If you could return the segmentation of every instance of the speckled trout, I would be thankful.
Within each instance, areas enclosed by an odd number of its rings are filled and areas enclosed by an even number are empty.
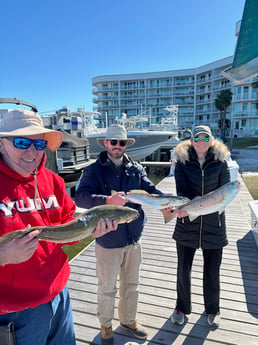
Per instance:
[[[95,231],[97,223],[103,218],[108,218],[117,222],[118,224],[131,222],[139,216],[139,214],[137,210],[127,207],[108,205],[101,205],[88,209],[72,221],[64,224],[54,226],[39,226],[27,228],[10,232],[0,236],[0,246],[14,239],[20,238],[34,230],[41,230],[40,234],[37,237],[42,240],[59,243],[67,243],[83,239],[91,235]]]
[[[143,190],[132,190],[126,193],[126,200],[130,202],[137,203],[156,209],[160,210],[163,215],[165,223],[168,223],[173,217],[171,210],[165,210],[169,207],[175,208],[176,207],[184,204],[190,201],[188,198],[181,196],[177,196],[170,194],[150,194]]]
[[[205,215],[217,212],[220,214],[224,211],[226,206],[233,200],[239,191],[241,186],[239,181],[234,181],[228,183],[209,193],[208,193],[201,197],[196,197],[186,204],[178,207],[178,209],[184,209],[188,214],[190,221],[192,221],[201,215]]]

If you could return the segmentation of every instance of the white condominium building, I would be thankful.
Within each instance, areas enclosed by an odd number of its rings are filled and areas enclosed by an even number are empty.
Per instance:
[[[94,110],[100,112],[99,120],[103,127],[108,120],[108,125],[116,122],[115,118],[121,118],[122,113],[126,113],[127,118],[138,115],[143,114],[148,117],[152,124],[157,124],[162,123],[162,118],[168,116],[168,111],[163,108],[173,105],[178,105],[178,124],[179,128],[191,128],[196,125],[201,124],[209,124],[215,134],[219,133],[218,124],[220,117],[220,113],[215,106],[215,99],[220,91],[226,89],[231,89],[233,95],[231,105],[228,109],[227,114],[227,118],[231,121],[232,135],[243,136],[258,135],[258,127],[257,88],[253,87],[253,82],[258,81],[257,77],[237,85],[224,78],[221,72],[232,65],[233,57],[231,56],[196,68],[143,73],[96,76],[92,80],[94,97],[93,101],[95,105]]]

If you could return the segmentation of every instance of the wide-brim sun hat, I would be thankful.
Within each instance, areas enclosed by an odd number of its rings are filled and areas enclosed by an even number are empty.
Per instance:
[[[128,138],[127,136],[127,132],[125,127],[121,125],[112,125],[107,129],[106,134],[106,136],[102,138],[97,138],[97,141],[100,146],[104,148],[106,148],[104,144],[104,140],[122,140],[127,141],[127,146],[133,145],[135,143],[135,139],[133,138]]]
[[[197,126],[196,126],[193,131],[193,137],[195,137],[201,133],[209,135],[211,137],[212,135],[211,130],[209,126],[201,125]]]
[[[11,110],[4,114],[0,120],[0,137],[6,137],[29,136],[41,134],[44,134],[44,138],[48,141],[47,147],[52,151],[54,151],[61,145],[63,137],[61,132],[45,128],[42,120],[39,115],[32,111],[24,109],[14,109],[16,110]]]

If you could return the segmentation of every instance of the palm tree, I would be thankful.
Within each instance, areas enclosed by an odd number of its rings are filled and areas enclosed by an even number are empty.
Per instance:
[[[258,89],[258,81],[257,79],[256,81],[252,83],[252,87]],[[256,109],[258,109],[258,100],[257,98],[256,105]],[[257,97],[258,95],[258,90],[257,91]]]
[[[224,142],[225,139],[226,121],[226,116],[227,108],[231,105],[232,99],[232,93],[231,89],[227,89],[220,91],[217,95],[217,96],[215,100],[215,104],[216,108],[220,111],[220,119],[221,127],[220,125],[221,134],[221,138]]]

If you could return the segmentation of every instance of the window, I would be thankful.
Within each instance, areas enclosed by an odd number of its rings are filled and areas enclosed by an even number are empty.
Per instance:
[[[237,90],[237,95],[236,96],[237,100],[240,100],[241,98],[241,87],[238,87]]]
[[[245,128],[246,126],[246,119],[242,119],[241,121],[242,125],[242,128]]]
[[[249,88],[248,87],[244,87],[243,90],[244,93],[243,98],[246,99],[248,98],[248,90]]]
[[[235,106],[236,111],[238,114],[241,110],[241,104],[239,103],[238,102]]]

